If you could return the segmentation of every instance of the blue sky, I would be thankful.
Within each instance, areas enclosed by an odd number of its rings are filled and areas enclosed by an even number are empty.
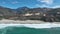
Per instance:
[[[56,8],[60,7],[60,0],[0,0],[0,6],[6,7],[14,9],[17,9],[15,8],[26,6],[30,8],[34,8],[41,7],[41,8],[45,7],[52,8]]]

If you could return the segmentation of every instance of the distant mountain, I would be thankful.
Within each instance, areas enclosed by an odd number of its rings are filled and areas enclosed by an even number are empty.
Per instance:
[[[56,9],[52,9],[46,13],[53,15],[57,15],[57,11],[58,12],[60,13],[60,8],[54,8]]]
[[[9,8],[1,7],[0,8],[0,14],[7,15],[13,15],[14,13],[12,12],[14,11]]]
[[[23,7],[19,7],[21,8],[17,8],[17,13],[21,14],[21,13],[25,14],[24,13],[30,12],[34,13],[32,12],[46,12],[51,10],[51,8],[33,8]]]
[[[1,7],[0,5],[0,13],[3,13],[5,15],[10,15],[15,13],[19,14],[23,14],[29,12],[46,12],[52,9],[48,8],[32,8],[24,7],[20,7],[16,9],[12,9],[4,7]]]
[[[40,13],[45,14],[47,15],[48,19],[43,17],[42,16],[44,15],[41,16],[43,20],[44,19],[47,19],[48,20],[53,16],[54,16],[54,20],[56,21],[60,21],[60,8],[54,8],[56,9],[50,8],[44,8],[46,7],[42,8],[38,7],[40,8],[32,8],[24,7],[20,7],[16,9],[13,9],[0,6],[0,16],[3,16],[1,17],[0,18],[4,17],[2,18],[7,18],[16,17],[20,16],[21,14],[32,13],[38,13],[36,12]],[[50,17],[49,19],[49,17],[48,16],[51,16]],[[19,19],[21,17],[17,18]],[[25,18],[24,17],[24,19],[25,19]],[[35,18],[34,17],[34,19],[35,19]],[[39,18],[38,17],[38,19],[39,19]]]
[[[31,9],[27,7],[21,7],[16,9],[18,14],[24,13],[29,10]]]

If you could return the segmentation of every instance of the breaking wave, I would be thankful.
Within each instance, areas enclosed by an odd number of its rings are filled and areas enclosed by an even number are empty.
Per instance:
[[[0,34],[60,34],[60,24],[48,23],[44,23],[46,24],[0,24]]]

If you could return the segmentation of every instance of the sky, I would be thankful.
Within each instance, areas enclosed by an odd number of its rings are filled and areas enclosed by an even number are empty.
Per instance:
[[[0,6],[6,7],[10,8],[15,9],[19,7],[24,7],[25,6],[31,8],[35,8],[39,7],[44,8],[42,7],[54,8],[59,8],[60,6],[60,0],[0,0]]]

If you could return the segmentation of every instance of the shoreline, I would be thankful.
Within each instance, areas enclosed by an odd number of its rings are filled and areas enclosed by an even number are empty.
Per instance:
[[[0,19],[0,24],[39,24],[50,23],[54,23],[59,24],[60,22],[47,22],[36,20],[24,20],[26,21],[18,20],[14,20],[2,19],[1,21]]]

